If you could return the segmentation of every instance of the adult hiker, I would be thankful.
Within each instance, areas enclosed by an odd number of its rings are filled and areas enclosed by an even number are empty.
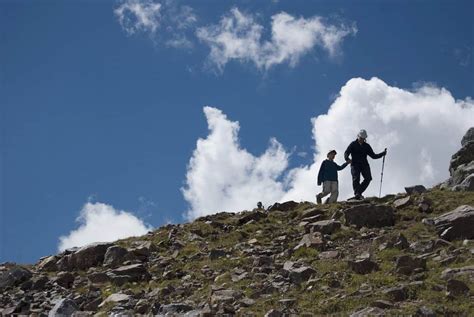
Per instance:
[[[350,163],[350,159],[340,166],[333,161],[337,153],[335,150],[330,150],[327,155],[327,159],[322,162],[318,175],[318,181],[317,179],[318,186],[323,185],[322,193],[316,195],[316,199],[318,204],[322,204],[322,198],[330,194],[330,197],[327,198],[325,203],[332,203],[337,201],[338,193],[338,171],[343,169]]]
[[[352,160],[351,167],[351,171],[353,184],[353,188],[355,196],[354,198],[359,200],[363,199],[362,194],[367,188],[372,179],[370,167],[367,158],[368,155],[373,159],[378,159],[383,157],[387,154],[387,149],[378,154],[375,154],[371,146],[366,142],[367,136],[367,132],[362,129],[358,134],[356,140],[351,143],[347,148],[344,155],[347,162],[350,155]],[[360,184],[360,176],[362,174],[364,180]]]

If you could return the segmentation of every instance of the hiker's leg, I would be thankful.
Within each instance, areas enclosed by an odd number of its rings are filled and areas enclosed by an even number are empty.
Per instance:
[[[360,180],[360,170],[358,166],[357,165],[353,165],[351,166],[352,182],[354,193],[355,195],[359,194]]]
[[[372,179],[370,167],[369,165],[365,166],[360,170],[364,179],[360,186],[360,192],[358,193],[362,194],[367,188]]]
[[[331,187],[330,183],[332,182],[328,181],[324,181],[323,184],[323,190],[319,195],[319,197],[323,198],[324,197],[331,193]]]
[[[337,181],[333,181],[332,183],[331,181],[331,195],[328,199],[328,203],[333,203],[337,201],[338,195],[338,183]]]

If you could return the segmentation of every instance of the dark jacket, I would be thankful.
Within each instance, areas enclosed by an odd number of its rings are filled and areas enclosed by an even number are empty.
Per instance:
[[[361,144],[356,140],[349,145],[344,154],[344,157],[346,161],[349,159],[349,155],[351,155],[352,165],[364,166],[368,165],[367,156],[369,156],[373,159],[377,159],[384,156],[384,152],[378,153],[380,154],[375,154],[373,150],[369,144],[365,142]]]
[[[347,162],[340,166],[333,161],[327,159],[322,162],[318,175],[318,185],[319,185],[325,181],[338,181],[338,176],[337,172],[340,170],[344,169],[348,164]]]

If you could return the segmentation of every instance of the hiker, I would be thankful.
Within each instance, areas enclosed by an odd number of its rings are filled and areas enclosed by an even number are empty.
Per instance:
[[[344,155],[346,161],[349,161],[349,154],[352,161],[351,166],[351,170],[355,199],[360,200],[364,198],[362,194],[367,188],[372,179],[370,168],[367,158],[367,155],[374,159],[378,159],[384,157],[387,153],[387,149],[378,154],[375,154],[371,146],[366,142],[367,136],[367,132],[362,129],[358,134],[356,140],[351,143],[347,148]],[[364,180],[360,184],[360,176],[362,174]]]
[[[327,155],[327,159],[322,162],[318,175],[318,181],[317,179],[318,186],[323,185],[322,193],[316,195],[316,199],[318,204],[322,204],[322,198],[330,194],[330,197],[326,199],[326,203],[332,203],[337,201],[338,193],[338,171],[344,169],[350,162],[350,160],[340,166],[333,161],[337,153],[335,150],[330,150]]]

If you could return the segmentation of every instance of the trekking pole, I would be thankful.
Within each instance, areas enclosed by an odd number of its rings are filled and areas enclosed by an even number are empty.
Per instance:
[[[379,199],[381,196],[382,185],[383,177],[384,165],[385,161],[386,153],[383,158],[382,168],[381,173],[381,179],[380,184],[379,195]],[[385,147],[385,151],[387,150]]]

